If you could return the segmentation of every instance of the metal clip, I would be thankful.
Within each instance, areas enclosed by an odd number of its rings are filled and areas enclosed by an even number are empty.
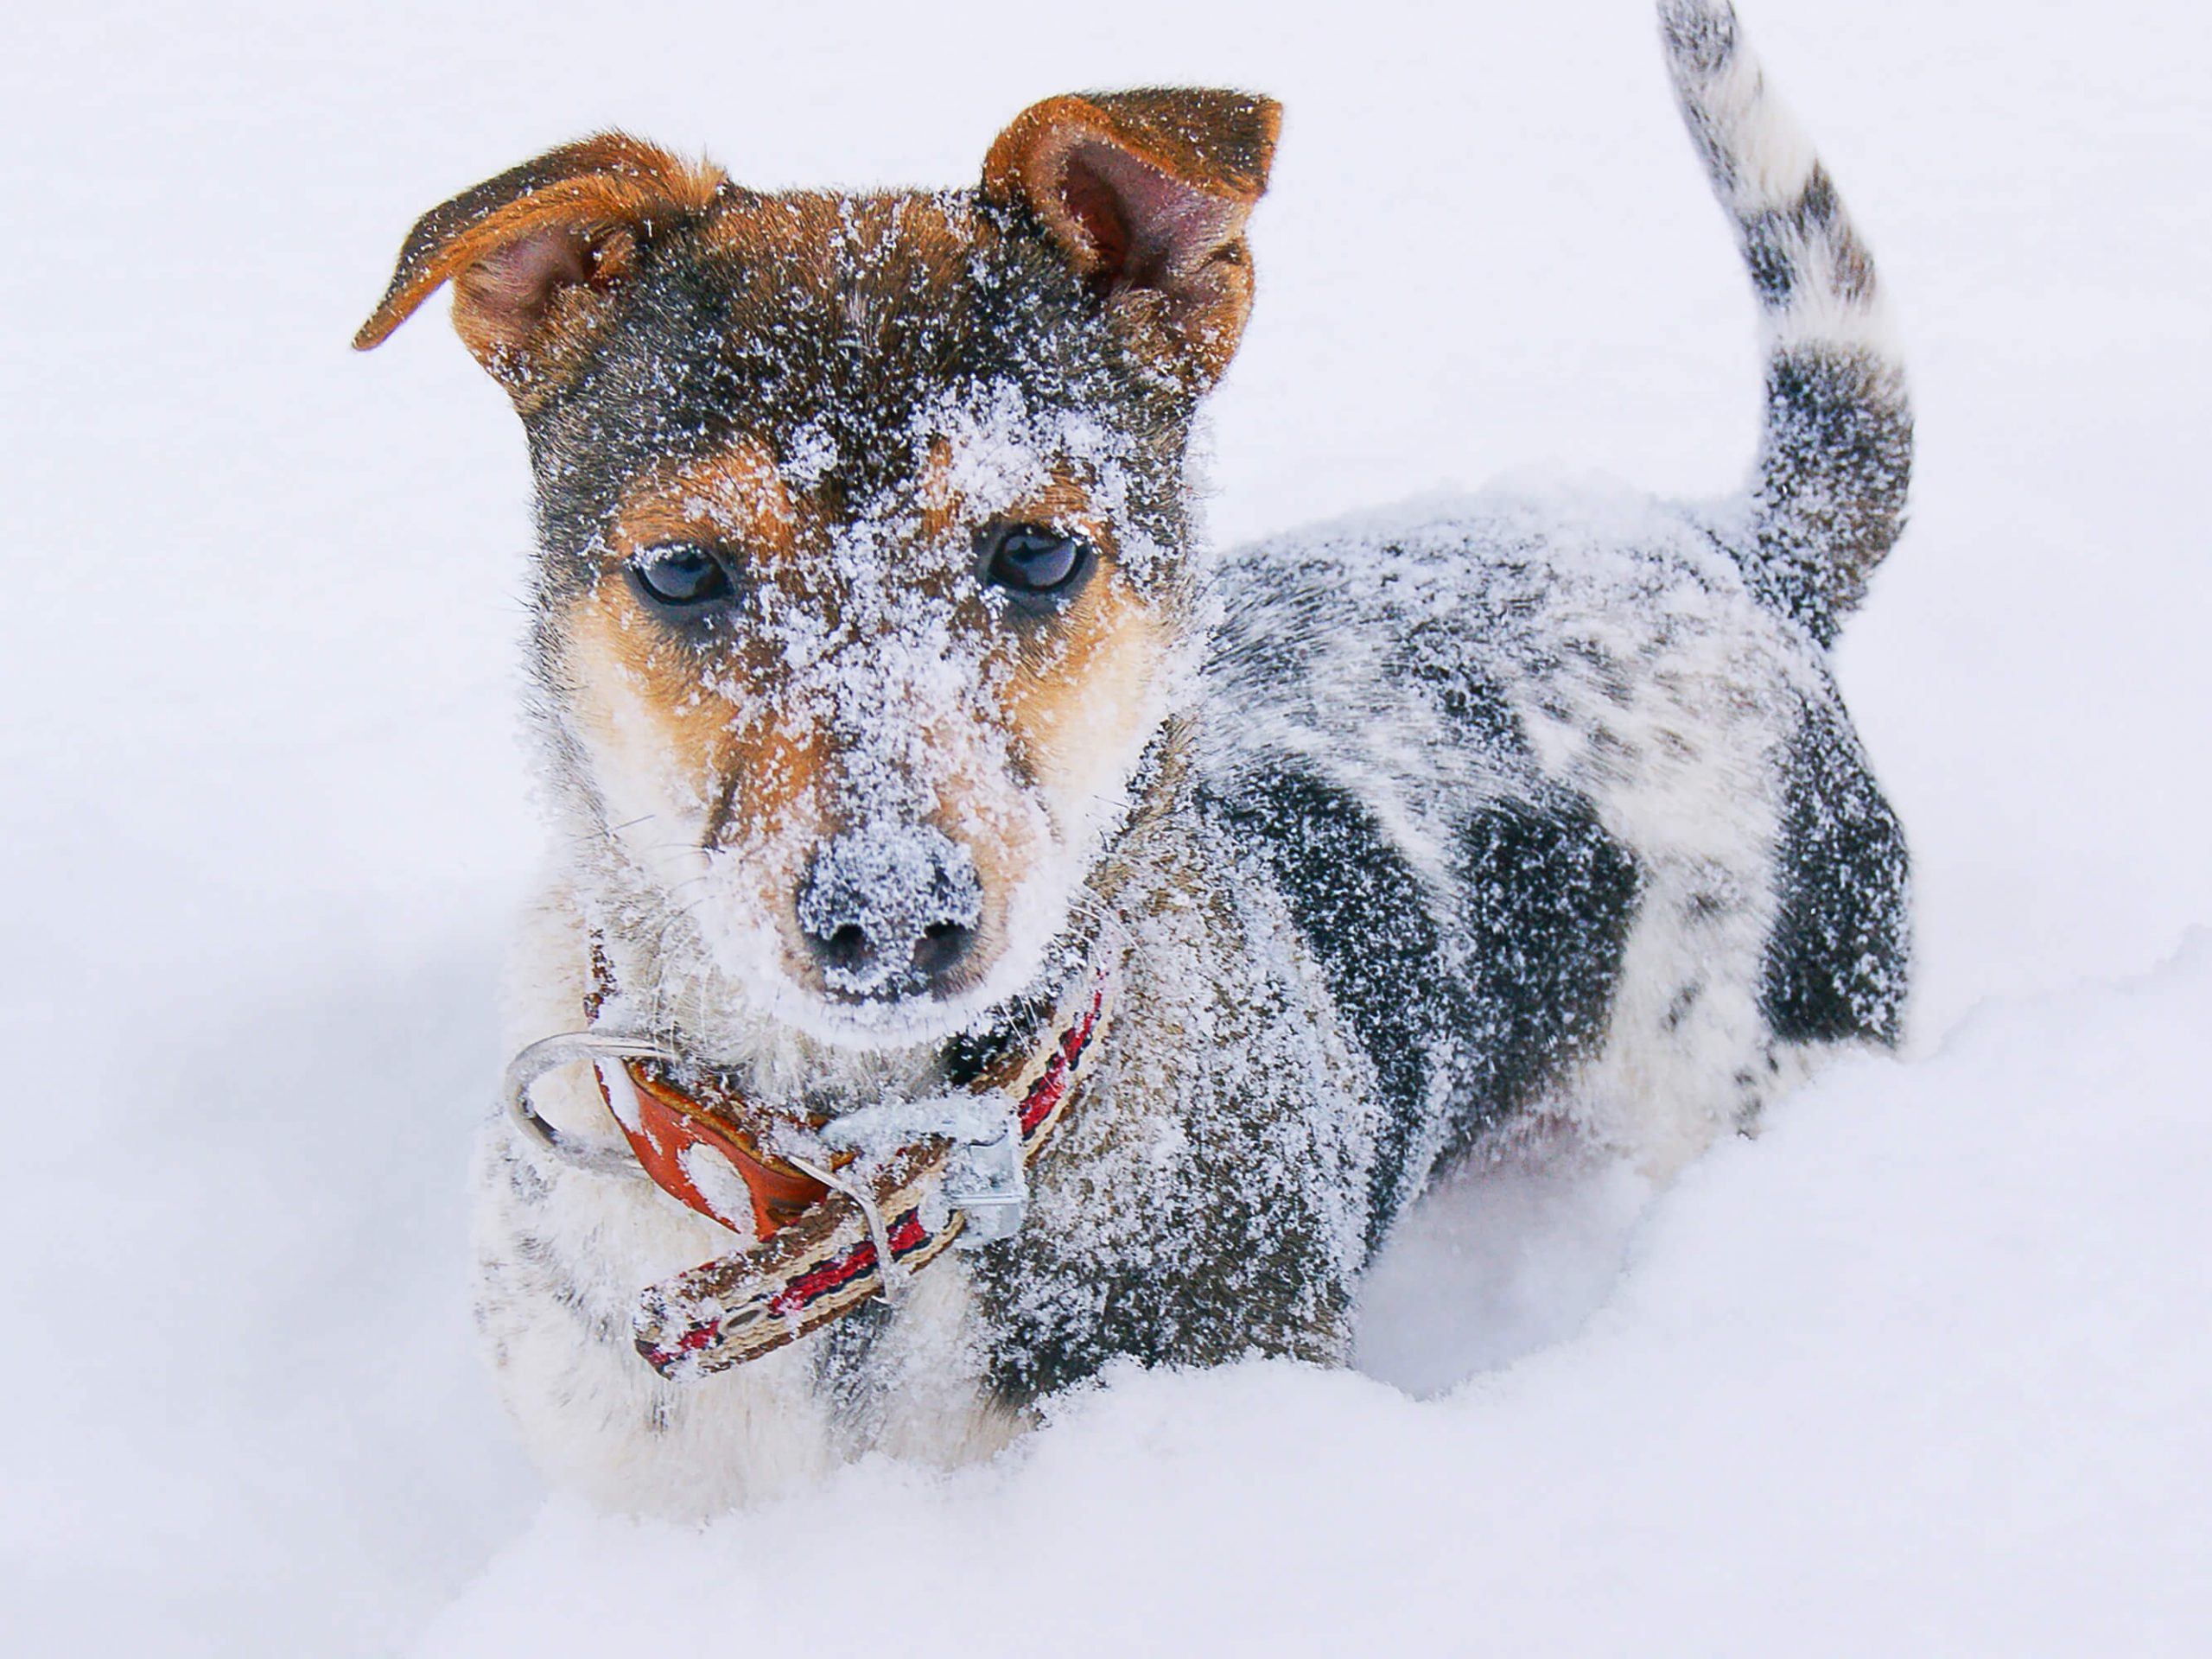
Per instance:
[[[781,1154],[792,1166],[852,1200],[860,1211],[874,1251],[884,1302],[894,1306],[903,1300],[909,1271],[896,1260],[882,1212],[864,1178],[855,1178],[836,1169],[829,1159],[817,1164],[785,1147]]]
[[[944,1168],[941,1191],[949,1207],[962,1211],[966,1222],[956,1246],[969,1249],[1015,1235],[1023,1223],[1027,1192],[1022,1161],[1019,1118],[1012,1104],[995,1097],[956,1094],[918,1102],[888,1103],[845,1114],[818,1133],[823,1143],[859,1150],[866,1159],[931,1136],[948,1141],[954,1145]]]
[[[944,1191],[947,1204],[964,1215],[965,1224],[956,1247],[969,1250],[1015,1236],[1024,1223],[1027,1197],[1018,1115],[1010,1108],[1000,1116],[994,1135],[988,1139],[960,1139],[946,1166]]]
[[[678,1057],[652,1041],[595,1031],[561,1033],[529,1045],[512,1058],[505,1071],[502,1093],[510,1118],[535,1145],[576,1166],[602,1175],[650,1180],[629,1149],[594,1145],[555,1129],[531,1105],[530,1087],[540,1076],[569,1064],[587,1060],[597,1065],[627,1058],[652,1058],[668,1064],[680,1064]],[[626,1099],[630,1083],[619,1065],[607,1065],[601,1072]],[[629,1116],[635,1122],[634,1103]]]

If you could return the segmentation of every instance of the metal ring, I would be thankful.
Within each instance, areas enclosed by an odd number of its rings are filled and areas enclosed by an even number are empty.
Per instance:
[[[554,1035],[526,1046],[511,1059],[504,1076],[505,1103],[510,1119],[538,1147],[576,1167],[600,1174],[651,1179],[626,1147],[619,1152],[609,1147],[586,1144],[557,1131],[532,1108],[528,1096],[531,1085],[544,1074],[579,1060],[647,1058],[677,1065],[680,1058],[649,1041],[586,1030]]]

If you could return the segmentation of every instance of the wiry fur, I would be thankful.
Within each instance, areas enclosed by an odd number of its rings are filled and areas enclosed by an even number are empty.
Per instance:
[[[652,1189],[563,1165],[493,1123],[479,1150],[480,1316],[510,1404],[548,1469],[613,1506],[695,1514],[778,1489],[868,1448],[950,1462],[1001,1445],[1036,1400],[1115,1359],[1205,1363],[1259,1352],[1341,1362],[1357,1277],[1395,1217],[1443,1163],[1563,1124],[1667,1174],[1839,1045],[1895,1040],[1905,986],[1905,855],[1823,664],[1822,651],[1899,527],[1910,425],[1866,260],[1823,174],[1771,99],[1726,6],[1669,0],[1659,9],[1678,91],[1772,326],[1766,437],[1746,498],[1708,511],[1626,501],[1483,501],[1306,532],[1205,560],[1192,546],[1183,467],[1195,401],[1228,359],[1252,289],[1241,225],[1265,177],[1273,107],[1231,95],[1160,92],[1052,100],[1009,127],[972,195],[759,198],[607,139],[503,176],[424,220],[377,331],[452,276],[466,336],[513,392],[532,435],[543,549],[535,650],[551,791],[573,847],[519,940],[513,1044],[580,1025],[597,940],[622,988],[603,1020],[659,1034],[765,1098],[836,1103],[936,1090],[1065,973],[1102,916],[1130,938],[1122,1010],[1014,1241],[933,1265],[897,1313],[875,1306],[762,1361],[691,1385],[663,1382],[632,1352],[629,1316],[639,1287],[732,1248],[732,1235]],[[974,977],[868,1019],[809,988],[782,906],[799,857],[841,826],[885,822],[975,843],[992,918]],[[743,543],[760,592],[734,632],[673,641],[625,595],[630,544],[696,522]],[[1009,512],[1081,524],[1105,566],[1079,605],[1022,634],[974,602],[973,526]],[[588,1078],[543,1082],[537,1107],[568,1134],[605,1140],[611,1126]],[[620,187],[575,181],[613,156]]]

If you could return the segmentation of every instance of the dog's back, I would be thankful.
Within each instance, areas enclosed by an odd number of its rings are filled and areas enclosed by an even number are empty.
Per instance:
[[[1765,88],[1726,7],[1669,3],[1662,21],[1683,112],[1742,244],[1770,334],[1765,428],[1755,477],[1742,500],[1701,512],[1625,501],[1488,501],[1293,536],[1230,555],[1220,569],[1228,620],[1208,677],[1206,788],[1279,886],[1337,1005],[1361,1040],[1398,1126],[1377,1178],[1379,1221],[1416,1188],[1433,1160],[1536,1111],[1571,1116],[1663,1173],[1726,1127],[1743,1127],[1811,1048],[1897,1039],[1907,978],[1906,861],[1899,830],[1871,777],[1821,656],[1899,531],[1910,468],[1911,417],[1878,305],[1873,270],[1824,170]]]

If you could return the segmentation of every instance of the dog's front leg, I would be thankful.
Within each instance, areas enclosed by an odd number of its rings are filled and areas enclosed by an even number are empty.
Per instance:
[[[1347,1358],[1352,1292],[1365,1252],[1376,1124],[1372,1081],[1317,999],[1312,967],[1270,892],[1209,877],[1208,861],[1192,848],[1155,855],[1151,890],[1129,897],[1138,913],[1124,998],[1109,1052],[1060,1141],[1034,1173],[1031,1221],[1018,1238],[977,1252],[978,1314],[987,1332],[988,1378],[1003,1398],[1018,1404],[1087,1378],[1114,1360],[1198,1366],[1270,1354],[1334,1365]]]

